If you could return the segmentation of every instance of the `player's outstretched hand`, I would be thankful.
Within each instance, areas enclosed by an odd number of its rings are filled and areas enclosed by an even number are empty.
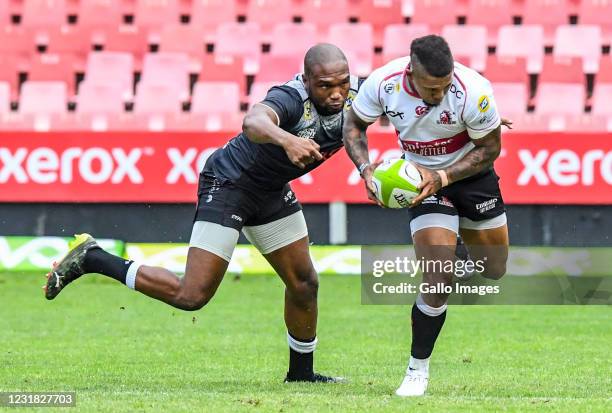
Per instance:
[[[308,164],[324,159],[319,151],[320,147],[314,140],[296,137],[287,140],[283,146],[290,161],[303,170]]]
[[[434,194],[441,189],[442,183],[441,176],[434,170],[429,169],[424,167],[420,165],[414,164],[421,174],[422,180],[418,187],[421,191],[419,195],[412,200],[410,207],[413,207],[418,205],[425,199]]]
[[[513,121],[509,119],[502,117],[501,120],[501,125],[506,127],[509,129],[513,129]]]
[[[383,203],[378,199],[375,193],[376,189],[372,181],[372,177],[375,170],[383,161],[379,161],[371,164],[364,168],[361,174],[364,181],[367,193],[368,199],[374,202],[380,206],[385,207]]]

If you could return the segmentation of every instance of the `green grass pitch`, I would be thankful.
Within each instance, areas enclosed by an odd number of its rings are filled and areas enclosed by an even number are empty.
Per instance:
[[[212,411],[292,412],[461,411],[612,411],[612,335],[610,307],[601,306],[583,307],[511,306],[451,307],[432,360],[429,396],[404,400],[392,395],[402,379],[407,360],[410,340],[409,306],[360,306],[359,277],[322,276],[320,286],[319,344],[314,361],[320,373],[346,376],[351,382],[337,385],[283,384],[288,356],[282,312],[283,289],[279,278],[270,276],[226,277],[214,300],[200,312],[186,313],[149,299],[101,276],[87,276],[71,285],[53,303],[43,299],[43,275],[0,275],[0,391],[76,391],[77,411],[108,412],[130,411],[179,412]]]

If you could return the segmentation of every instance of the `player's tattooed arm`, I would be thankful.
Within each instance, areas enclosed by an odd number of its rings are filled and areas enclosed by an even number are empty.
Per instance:
[[[279,117],[273,109],[263,104],[255,104],[249,111],[244,118],[242,128],[244,133],[248,139],[255,143],[262,144],[272,144],[283,147],[290,161],[297,166],[303,169],[309,164],[313,162],[322,160],[324,158],[319,151],[320,147],[313,139],[302,139],[284,130],[278,126],[279,122]]]
[[[368,144],[366,130],[369,125],[358,117],[352,109],[345,113],[343,127],[343,142],[348,155],[358,169],[365,183],[367,194],[369,199],[382,206],[375,194],[375,188],[372,182],[372,176],[375,169],[381,162],[370,164],[369,159]]]
[[[467,153],[463,158],[441,171],[443,181],[445,173],[447,180],[446,185],[476,174],[487,168],[490,168],[499,155],[501,150],[501,125],[481,139],[472,140],[475,146],[472,150]]]

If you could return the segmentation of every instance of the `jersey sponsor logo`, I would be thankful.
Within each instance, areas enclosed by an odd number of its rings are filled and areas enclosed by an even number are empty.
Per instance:
[[[387,82],[383,88],[383,90],[386,92],[384,93],[391,94],[396,93],[400,91],[400,84],[396,82],[389,82],[388,84]]]
[[[305,128],[299,131],[298,130],[297,136],[306,139],[314,139],[316,135],[316,127],[312,126],[314,127]]]
[[[420,117],[428,113],[430,108],[427,106],[417,106],[415,109],[416,117]]]
[[[436,123],[438,124],[445,125],[453,125],[457,124],[457,122],[453,117],[457,114],[454,112],[450,113],[452,112],[445,110],[440,113],[439,118]]]
[[[242,217],[238,216],[239,215],[232,214],[231,217],[231,219],[233,219],[239,222],[242,222],[243,221]]]
[[[488,97],[486,95],[482,95],[479,99],[478,101],[478,105],[479,111],[483,113],[489,110],[490,106]]]
[[[457,151],[464,147],[470,140],[469,136],[465,130],[459,134],[448,138],[443,138],[425,142],[412,140],[400,140],[402,148],[404,151],[413,153],[422,156],[434,156],[447,155]],[[395,133],[399,135],[398,131]]]
[[[385,112],[388,116],[393,118],[398,117],[401,119],[404,119],[404,112],[389,110],[388,106],[385,106]]]
[[[464,92],[460,90],[458,90],[455,84],[451,84],[450,89],[449,87],[449,92],[454,95],[457,99],[462,99],[464,95]]]

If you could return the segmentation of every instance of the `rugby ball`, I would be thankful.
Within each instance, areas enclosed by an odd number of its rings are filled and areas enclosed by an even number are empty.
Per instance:
[[[405,208],[410,206],[410,202],[420,193],[418,186],[421,182],[422,178],[418,170],[413,163],[403,159],[391,159],[385,161],[376,168],[373,174],[372,180],[377,198],[388,208]]]

